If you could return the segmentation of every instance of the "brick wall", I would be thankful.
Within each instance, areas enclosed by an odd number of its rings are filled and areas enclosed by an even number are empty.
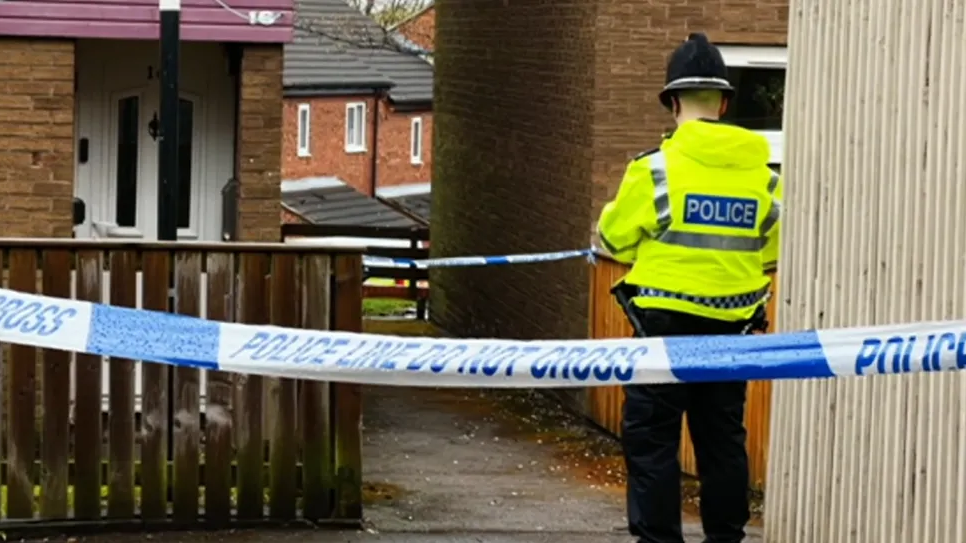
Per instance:
[[[2,212],[0,223],[0,236],[23,237],[69,237],[72,233],[72,212],[74,165],[73,125],[74,115],[74,41],[43,39],[0,39],[0,208]]]
[[[586,246],[600,207],[615,190],[630,157],[659,143],[660,134],[674,123],[656,99],[663,82],[667,54],[692,31],[707,31],[714,42],[741,44],[783,44],[786,38],[787,2],[763,0],[647,0],[633,4],[616,0],[503,0],[469,6],[452,1],[438,5],[435,57],[436,74],[434,203],[432,230],[434,256],[548,251]],[[498,335],[508,337],[586,337],[588,267],[577,260],[547,265],[433,270],[432,315],[440,326],[458,335]]]
[[[592,217],[597,218],[603,205],[615,193],[627,161],[636,154],[659,144],[661,134],[674,126],[672,117],[659,103],[657,96],[664,84],[667,55],[691,32],[704,31],[715,44],[767,45],[786,44],[788,0],[687,0],[671,5],[659,0],[649,0],[631,14],[619,2],[600,2],[597,18],[597,39],[599,44],[619,44],[619,47],[601,47],[597,58],[594,133],[595,156],[593,182]]]
[[[392,111],[391,106],[383,105],[380,109],[381,117],[379,131],[378,187],[382,187],[431,182],[432,177],[432,165],[433,117],[431,111],[418,112]],[[421,164],[413,164],[411,160],[412,130],[412,118],[420,118],[422,122],[422,157]]]
[[[443,2],[437,5],[434,181],[431,235],[434,256],[552,251],[586,246],[588,238],[593,107],[594,2],[583,0],[516,0],[475,3]],[[586,336],[588,272],[585,262],[577,260],[551,264],[436,270],[431,274],[433,319],[449,331],[461,335],[541,338]]]
[[[282,45],[245,45],[243,49],[240,79],[238,146],[237,155],[240,186],[239,209],[239,236],[242,241],[278,241],[280,237],[279,211],[281,172],[282,112]]]
[[[436,11],[435,7],[431,7],[418,16],[398,26],[396,30],[408,39],[422,48],[429,51],[433,51],[435,47],[436,19]]]
[[[335,176],[363,193],[370,193],[371,178],[372,120],[374,99],[369,96],[342,96],[318,98],[286,98],[284,109],[284,137],[282,149],[283,179],[299,179],[307,177]],[[346,133],[346,105],[355,102],[366,102],[366,153],[347,153],[345,149]],[[298,104],[310,104],[310,157],[298,157]]]
[[[375,99],[371,97],[348,96],[315,98],[299,97],[286,98],[284,109],[284,135],[282,149],[283,179],[296,179],[308,177],[335,176],[364,194],[372,194],[371,179],[374,130],[373,124]],[[432,112],[416,113],[396,112],[383,100],[379,106],[377,185],[382,186],[427,182],[431,179],[432,151]],[[366,131],[367,147],[365,153],[349,153],[345,152],[346,105],[353,102],[366,102]],[[310,104],[310,157],[298,157],[298,108],[300,104]],[[423,165],[412,165],[410,159],[410,130],[412,117],[421,117],[423,121]]]

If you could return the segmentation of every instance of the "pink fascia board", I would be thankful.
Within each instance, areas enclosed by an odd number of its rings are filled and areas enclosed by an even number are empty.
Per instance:
[[[157,3],[150,0],[101,0],[97,2],[90,0],[50,0],[44,1],[0,0],[0,35],[20,36],[125,39],[157,39],[159,34]],[[210,0],[185,0],[182,15],[182,39],[189,41],[210,41],[284,43],[292,40],[293,14],[291,0],[227,0],[233,10],[227,10]],[[248,18],[248,11],[273,11],[282,15],[271,25],[251,24]]]

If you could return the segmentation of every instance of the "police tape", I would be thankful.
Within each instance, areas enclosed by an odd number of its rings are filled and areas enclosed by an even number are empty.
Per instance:
[[[192,317],[34,295],[0,289],[0,342],[184,366],[266,376],[382,385],[526,388],[543,387],[579,387],[653,383],[822,378],[966,369],[966,321],[940,322],[746,336],[709,336],[621,339],[524,341],[491,339],[414,338],[216,322]]]
[[[451,257],[430,259],[415,259],[369,256],[364,256],[363,263],[366,267],[423,268],[484,266],[551,262],[583,257],[593,259],[596,249],[592,248],[587,249],[552,252],[519,254],[492,256]]]

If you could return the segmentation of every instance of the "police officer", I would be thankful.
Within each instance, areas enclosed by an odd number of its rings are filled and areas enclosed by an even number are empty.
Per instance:
[[[638,325],[637,335],[656,336],[741,334],[761,310],[771,280],[767,275],[777,260],[781,187],[779,175],[768,169],[769,145],[763,135],[719,121],[734,94],[722,56],[703,34],[693,34],[671,54],[660,102],[673,114],[678,127],[654,150],[638,155],[628,166],[615,199],[605,206],[598,224],[599,239],[616,260],[633,265],[619,289],[631,289],[629,315]],[[707,543],[731,543],[743,541],[748,517],[746,432],[743,421],[747,382],[632,385],[625,388],[622,440],[628,473],[627,498],[629,529],[640,543],[682,543],[679,448],[683,415],[686,411],[701,484],[701,517]]]

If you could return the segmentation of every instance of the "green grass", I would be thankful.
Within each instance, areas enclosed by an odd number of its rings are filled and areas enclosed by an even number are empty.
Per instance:
[[[386,298],[370,298],[363,300],[363,315],[367,317],[373,317],[400,316],[414,310],[416,306],[415,301]]]

